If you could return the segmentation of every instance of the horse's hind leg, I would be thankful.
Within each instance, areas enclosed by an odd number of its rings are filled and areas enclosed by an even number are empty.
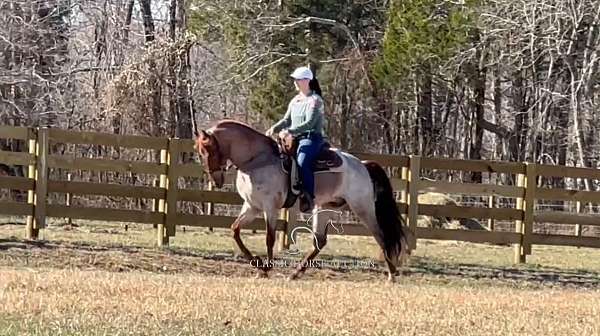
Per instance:
[[[355,200],[348,203],[352,211],[368,228],[371,232],[374,238],[380,247],[388,268],[388,281],[393,282],[397,273],[397,256],[388,256],[385,250],[384,239],[383,234],[378,226],[375,208],[373,202],[367,199]]]
[[[253,266],[260,269],[263,267],[262,260],[258,257],[253,256],[252,254],[244,244],[241,239],[240,233],[242,227],[248,224],[253,221],[260,212],[258,209],[254,208],[248,203],[243,203],[242,209],[240,213],[234,222],[231,227],[233,233],[233,237],[239,248],[242,253],[246,259],[250,261]]]

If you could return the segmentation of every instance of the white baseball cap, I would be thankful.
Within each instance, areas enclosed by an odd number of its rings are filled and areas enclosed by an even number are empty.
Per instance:
[[[297,67],[291,75],[292,78],[297,79],[307,79],[312,80],[313,78],[313,74],[311,70],[307,67]]]

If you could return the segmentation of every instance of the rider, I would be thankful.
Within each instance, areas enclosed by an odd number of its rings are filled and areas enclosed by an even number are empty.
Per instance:
[[[314,207],[314,178],[312,167],[316,157],[324,142],[323,137],[324,107],[321,90],[318,81],[313,75],[312,71],[307,67],[299,67],[290,75],[294,80],[295,89],[299,92],[290,102],[283,118],[272,126],[265,134],[269,136],[275,133],[279,132],[279,137],[285,137],[288,133],[295,137],[299,142],[297,152],[297,160],[301,173],[305,196],[305,203],[301,205],[301,212],[307,212]]]

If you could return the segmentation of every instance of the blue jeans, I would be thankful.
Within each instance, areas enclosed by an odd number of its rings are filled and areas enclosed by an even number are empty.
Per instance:
[[[322,135],[318,133],[312,133],[309,137],[303,138],[299,141],[297,153],[297,160],[302,178],[303,189],[308,194],[314,199],[314,179],[313,168],[315,160],[320,151],[323,144],[324,143]]]

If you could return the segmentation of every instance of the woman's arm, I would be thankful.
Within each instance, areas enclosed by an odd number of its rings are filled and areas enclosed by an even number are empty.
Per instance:
[[[287,131],[293,135],[299,134],[307,131],[312,130],[316,123],[322,116],[323,102],[318,97],[312,96],[312,100],[308,109],[306,119],[303,123],[292,128],[289,128]]]
[[[291,123],[291,101],[289,105],[288,103],[288,107],[286,112],[282,119],[275,123],[271,128],[273,131],[273,133],[277,133],[281,130],[286,127],[289,127]]]

